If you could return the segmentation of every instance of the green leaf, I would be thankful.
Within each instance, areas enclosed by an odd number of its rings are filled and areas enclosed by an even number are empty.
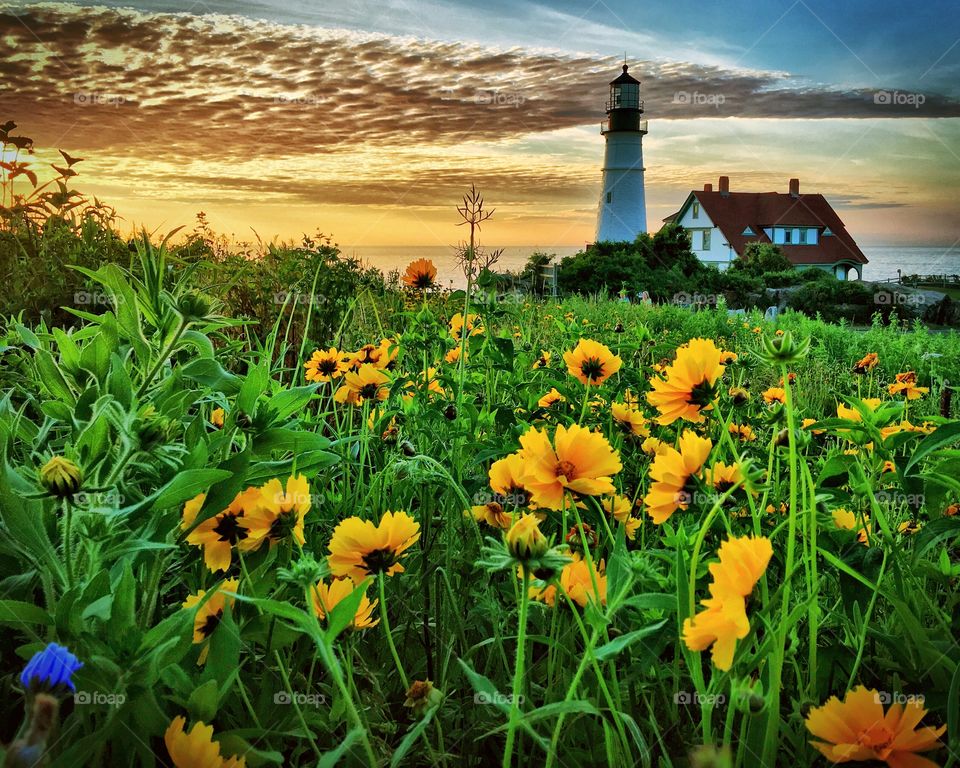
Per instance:
[[[275,422],[282,422],[292,415],[303,410],[316,393],[317,385],[300,386],[284,390],[271,397],[267,405],[268,411]]]
[[[61,400],[72,406],[76,404],[76,399],[62,372],[50,353],[46,350],[41,349],[36,352],[34,358],[38,379],[52,396]]]
[[[13,600],[0,600],[0,624],[23,625],[43,625],[47,626],[53,624],[53,620],[47,612],[41,608],[30,603]]]
[[[327,635],[332,641],[353,622],[356,613],[368,587],[368,581],[358,586],[346,597],[339,601],[329,613],[327,617],[328,622]]]
[[[216,715],[219,695],[218,680],[212,679],[194,688],[187,702],[186,707],[191,716],[191,721],[199,720],[207,723],[211,722]]]
[[[361,737],[363,730],[359,728],[355,728],[348,732],[342,741],[338,744],[336,748],[324,753],[317,764],[317,768],[334,768],[357,740]]]
[[[235,394],[240,388],[241,382],[240,378],[224,369],[217,360],[206,358],[199,358],[188,363],[180,369],[180,373],[184,378],[197,382],[214,390],[230,395]]]
[[[300,453],[327,449],[330,445],[330,440],[320,434],[296,429],[276,428],[267,430],[255,436],[253,449],[256,455],[270,456],[274,452],[289,452]]]
[[[595,658],[600,661],[604,661],[616,656],[632,644],[660,630],[667,624],[666,619],[644,628],[626,633],[595,649],[594,654]]]
[[[154,510],[160,510],[177,507],[200,493],[206,493],[212,485],[232,477],[233,473],[227,470],[210,468],[183,470],[165,486],[154,498],[150,508]]]
[[[907,473],[923,459],[933,452],[960,440],[960,420],[942,425],[932,433],[921,440],[906,466]]]
[[[421,719],[410,728],[392,756],[390,764],[391,768],[397,768],[401,763],[403,759],[414,744],[420,738],[431,721],[436,710],[435,707],[428,710]]]

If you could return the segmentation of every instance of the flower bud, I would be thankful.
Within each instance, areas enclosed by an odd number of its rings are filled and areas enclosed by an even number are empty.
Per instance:
[[[416,715],[421,717],[430,709],[437,706],[442,702],[444,697],[441,691],[435,688],[429,680],[421,681],[415,680],[410,686],[406,693],[406,698],[402,706],[411,708]]]
[[[40,469],[40,479],[43,486],[51,495],[61,498],[70,498],[81,488],[83,480],[83,474],[80,468],[73,462],[60,456],[54,456]]]
[[[526,513],[508,530],[506,537],[507,549],[516,560],[523,562],[541,557],[548,550],[548,541],[539,527],[539,520],[535,515]]]
[[[177,309],[184,318],[185,321],[192,322],[200,321],[206,318],[210,311],[211,307],[209,299],[196,292],[191,291],[180,296],[177,302]]]

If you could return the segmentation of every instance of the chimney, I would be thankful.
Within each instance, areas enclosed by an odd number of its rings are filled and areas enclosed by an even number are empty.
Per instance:
[[[729,193],[729,176],[719,176],[719,191],[723,196],[727,196]]]
[[[799,178],[792,178],[789,182],[789,195],[795,198],[799,197]]]
[[[712,183],[705,183],[704,186],[703,191],[706,192],[711,192],[713,191],[713,187]]]

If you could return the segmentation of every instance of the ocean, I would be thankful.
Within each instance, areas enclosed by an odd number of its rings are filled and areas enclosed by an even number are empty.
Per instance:
[[[864,268],[863,279],[876,281],[896,278],[899,270],[904,274],[960,274],[960,244],[951,247],[942,246],[863,246],[862,249],[870,262]],[[419,258],[431,259],[438,269],[438,283],[446,287],[460,288],[465,285],[464,277],[455,264],[453,248],[444,246],[341,246],[344,255],[354,256],[386,273],[392,270],[403,270],[409,262]],[[531,254],[537,251],[555,254],[558,259],[577,253],[581,246],[506,246],[495,270],[520,271]]]

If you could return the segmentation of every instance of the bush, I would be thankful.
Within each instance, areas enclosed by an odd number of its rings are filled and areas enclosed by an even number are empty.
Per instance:
[[[731,270],[742,271],[758,276],[771,272],[781,272],[794,270],[794,266],[779,247],[770,243],[751,242],[747,244],[743,252],[733,263],[730,268]]]

